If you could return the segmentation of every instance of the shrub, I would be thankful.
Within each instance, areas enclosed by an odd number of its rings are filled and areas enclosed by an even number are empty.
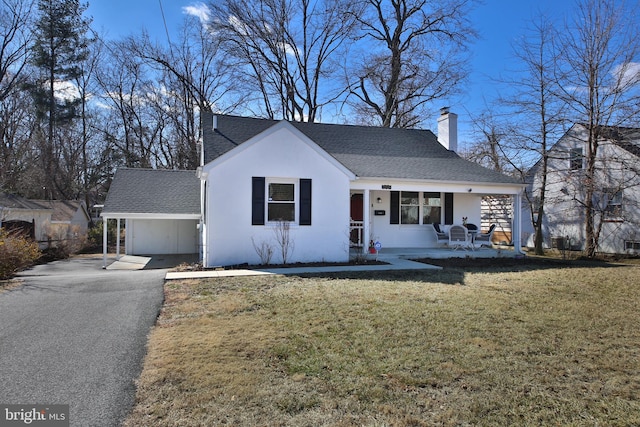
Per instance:
[[[48,246],[45,251],[48,259],[51,260],[64,259],[83,250],[87,245],[87,233],[80,233],[80,227],[76,225],[60,224],[49,224],[45,226],[45,232],[48,238]]]
[[[103,221],[98,221],[93,227],[88,230],[88,237],[89,243],[96,247],[102,247],[103,241]],[[107,235],[109,244],[111,245],[115,244],[116,240],[117,227],[117,223],[115,219],[112,219],[107,221]]]
[[[30,239],[28,239],[18,233],[12,233],[0,228],[0,280],[9,279],[17,272],[22,270],[32,265],[39,258],[41,254],[39,249],[37,243]]]

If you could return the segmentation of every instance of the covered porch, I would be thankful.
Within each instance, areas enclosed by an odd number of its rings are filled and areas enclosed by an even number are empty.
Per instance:
[[[377,244],[381,248],[378,255],[411,255],[422,254],[424,258],[475,257],[483,257],[516,256],[521,254],[521,202],[523,186],[518,184],[505,185],[486,183],[433,183],[404,181],[386,183],[356,181],[358,187],[352,186],[350,193],[350,239],[351,253],[369,254],[370,246]],[[488,233],[490,224],[495,222],[483,211],[482,202],[484,196],[502,196],[511,201],[510,218],[510,233],[511,241],[498,240],[509,245],[496,245],[466,250],[454,250],[437,238],[436,227],[445,232],[453,225],[467,225],[469,229],[476,228],[478,233]]]

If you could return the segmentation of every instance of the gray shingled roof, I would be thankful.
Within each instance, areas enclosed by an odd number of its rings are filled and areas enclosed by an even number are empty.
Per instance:
[[[615,144],[637,157],[640,157],[640,128],[623,127],[603,126],[600,130],[602,137],[609,139]]]
[[[127,213],[146,214],[200,214],[200,182],[193,170],[165,170],[121,168],[117,170],[105,201],[103,210],[103,214]]]
[[[408,179],[465,182],[504,183],[519,183],[514,179],[463,159],[441,145],[432,131],[412,129],[399,129],[346,125],[292,122],[290,123],[312,140],[358,177]],[[224,115],[217,115],[217,130],[212,129],[212,115],[203,117],[205,162],[208,163],[277,123],[279,121]]]
[[[15,209],[34,210],[49,210],[53,208],[44,206],[36,201],[24,198],[16,195],[0,192],[0,207],[5,208]]]
[[[52,209],[52,213],[51,220],[65,222],[71,221],[76,213],[81,207],[83,203],[78,200],[45,200],[37,199],[31,201],[40,205],[45,209]]]

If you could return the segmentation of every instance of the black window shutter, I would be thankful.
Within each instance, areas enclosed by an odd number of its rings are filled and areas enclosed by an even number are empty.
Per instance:
[[[312,203],[312,179],[300,179],[300,186],[299,225],[303,226],[304,225],[306,226],[311,225]]]
[[[391,191],[390,198],[391,201],[390,206],[390,224],[400,224],[400,191]]]
[[[453,224],[453,193],[445,193],[444,202],[444,208],[445,224],[449,225]]]
[[[252,177],[252,225],[265,225],[265,177]]]

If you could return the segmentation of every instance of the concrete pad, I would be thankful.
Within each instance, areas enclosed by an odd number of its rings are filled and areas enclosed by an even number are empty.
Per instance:
[[[151,257],[136,256],[130,255],[124,255],[106,268],[108,270],[140,270],[144,269],[147,264],[151,261]]]

